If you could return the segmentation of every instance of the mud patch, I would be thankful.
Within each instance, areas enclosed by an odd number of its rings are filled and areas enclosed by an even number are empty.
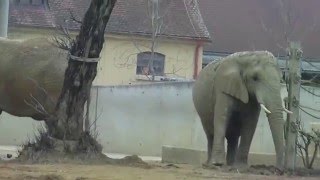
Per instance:
[[[15,177],[11,177],[8,179],[21,180],[65,180],[65,178],[61,177],[63,176],[55,175],[44,175],[38,176],[24,175],[20,175]]]
[[[258,165],[254,165],[249,168],[248,169],[248,173],[254,174],[269,175],[275,175],[279,176],[282,175],[291,176],[310,177],[315,177],[320,176],[320,169],[312,169],[300,168],[296,168],[295,171],[281,171],[277,168],[274,166]]]
[[[148,169],[152,167],[152,166],[145,162],[140,158],[136,155],[131,155],[133,156],[127,156],[121,159],[112,159],[112,163],[116,165],[121,165],[130,166],[146,168]]]
[[[64,153],[53,151],[49,152],[41,152],[33,153],[32,155],[28,154],[24,154],[16,159],[15,160],[7,161],[6,162],[22,164],[67,164],[90,165],[114,165],[125,166],[138,167],[148,169],[154,167],[145,162],[139,157],[137,155],[127,156],[121,159],[113,159],[103,154],[88,154],[84,153],[72,154]]]
[[[35,141],[28,141],[24,144],[22,149],[19,153],[18,157],[10,162],[22,164],[72,164],[95,165],[114,165],[131,166],[145,168],[151,168],[151,166],[136,155],[128,156],[121,159],[113,159],[108,157],[102,153],[102,147],[97,141],[95,136],[88,132],[82,134],[78,141],[69,141],[56,139],[49,136],[45,128],[40,128],[38,131],[38,135],[35,135]]]
[[[255,175],[274,176],[286,176],[305,177],[319,177],[320,175],[320,169],[312,169],[300,168],[296,168],[294,172],[290,171],[285,171],[285,172],[280,170],[274,166],[260,165],[253,165],[249,167],[238,168],[229,166],[202,166],[206,169],[213,169],[221,172],[228,173],[247,174]]]
[[[297,168],[293,174],[292,172],[292,175],[301,176],[316,177],[320,177],[320,169],[311,169],[301,168]]]

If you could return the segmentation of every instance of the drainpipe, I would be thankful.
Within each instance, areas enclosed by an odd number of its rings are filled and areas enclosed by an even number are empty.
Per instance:
[[[195,51],[194,64],[194,70],[193,79],[197,79],[197,77],[199,73],[199,64],[200,60],[199,56],[201,52],[200,53],[201,46],[202,48],[202,43],[199,41],[198,40]]]
[[[9,5],[9,0],[0,0],[0,37],[7,38],[8,24]]]

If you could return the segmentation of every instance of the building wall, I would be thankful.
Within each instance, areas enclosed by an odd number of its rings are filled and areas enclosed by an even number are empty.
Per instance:
[[[98,65],[98,73],[94,83],[96,85],[119,85],[141,83],[146,82],[140,80],[147,80],[147,77],[141,76],[136,76],[136,69],[137,53],[145,51],[150,51],[151,43],[148,39],[136,36],[112,35],[107,35],[106,42],[101,55],[102,58]],[[167,39],[158,39],[157,44],[156,51],[165,55],[165,72],[166,76],[175,78],[192,79],[194,72],[196,48],[197,43],[194,41]],[[9,33],[9,38],[18,38],[23,39],[42,36],[46,36],[48,37],[56,33],[52,30],[17,28],[10,28]],[[202,51],[202,46],[200,46],[198,57],[198,67],[201,67]]]
[[[114,85],[119,84],[126,84],[133,83],[137,80],[136,71],[137,53],[145,51],[150,51],[151,43],[145,39],[132,39],[125,37],[116,36],[108,39],[102,55],[103,59],[98,66],[100,71],[96,79],[96,85],[110,84]],[[194,60],[196,45],[191,43],[185,42],[174,41],[160,40],[157,46],[156,51],[165,55],[165,73],[170,77],[177,77],[189,79],[193,79],[194,67]]]
[[[192,82],[180,82],[178,83],[167,83],[121,86],[94,87],[92,91],[92,98],[90,115],[92,120],[97,119],[97,127],[99,134],[99,141],[104,147],[104,151],[110,153],[119,153],[143,155],[161,156],[161,147],[165,145],[184,148],[188,148],[205,151],[207,142],[203,129],[198,116],[194,108],[191,94]],[[33,135],[37,127],[41,124],[28,118],[17,118],[4,113],[0,117],[0,145],[19,145]],[[264,112],[261,112],[260,117],[250,150],[251,153],[270,154],[275,154],[273,142],[267,118]],[[303,89],[301,89],[301,103],[306,106],[313,107],[319,107],[320,98],[316,98]],[[302,121],[306,129],[310,130],[311,126],[316,127],[315,122],[319,124],[319,120],[312,117],[301,111]],[[311,91],[316,94],[320,94],[320,88],[306,87],[308,91]],[[319,117],[320,112],[306,109],[308,112]],[[287,93],[283,84],[281,93],[284,98]]]

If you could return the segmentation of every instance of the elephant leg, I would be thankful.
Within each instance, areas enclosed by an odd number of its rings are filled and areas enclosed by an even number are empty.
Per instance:
[[[231,109],[230,100],[228,96],[224,94],[219,95],[217,98],[215,109],[214,112],[215,112],[214,117],[214,132],[213,151],[212,164],[218,166],[225,164],[225,142],[226,130],[228,123],[228,122],[230,115],[229,116]]]
[[[212,134],[208,132],[207,134],[206,132],[207,140],[207,158],[206,165],[209,165],[212,160],[212,154],[213,140],[213,136]]]
[[[239,113],[233,113],[228,125],[226,135],[228,145],[227,146],[227,158],[226,156],[227,161],[227,165],[231,166],[232,165],[234,164],[236,156],[238,149],[238,145],[240,134],[241,125],[239,117]]]
[[[227,149],[227,158],[226,156],[227,165],[231,166],[232,165],[234,164],[236,155],[238,148],[238,146],[239,136],[227,136],[227,144],[228,142]]]
[[[213,139],[213,123],[212,118],[209,117],[211,116],[200,115],[201,122],[205,133],[207,138],[207,159],[206,163],[202,164],[205,166],[209,166],[212,159],[212,155]]]
[[[236,158],[236,164],[241,166],[245,166],[247,165],[248,157],[249,152],[254,133],[256,128],[259,117],[260,112],[260,108],[254,107],[253,106],[250,110],[250,113],[247,113],[243,114],[241,119],[242,125],[240,133],[241,134],[241,138],[239,147],[238,152]]]

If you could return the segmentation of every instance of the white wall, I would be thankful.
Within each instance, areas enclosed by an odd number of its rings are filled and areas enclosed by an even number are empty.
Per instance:
[[[192,103],[191,90],[192,82],[180,82],[178,83],[167,83],[143,85],[126,86],[94,87],[92,91],[91,116],[94,117],[97,109],[97,127],[99,131],[99,139],[103,146],[105,152],[114,153],[120,153],[157,156],[161,155],[161,146],[166,145],[204,150],[206,150],[206,139],[200,122]],[[29,136],[33,134],[33,131],[38,123],[27,118],[18,118],[5,114],[1,115],[0,126],[0,145],[18,145]],[[274,153],[274,147],[268,123],[265,114],[261,113],[257,129],[255,133],[251,148],[251,152],[262,153]],[[316,98],[305,91],[301,88],[301,104],[319,109],[320,98]],[[319,121],[301,112],[306,128],[310,128],[309,123]],[[320,94],[320,88],[307,88],[317,94]],[[286,91],[283,85],[282,93],[283,97],[286,96]],[[320,116],[319,112],[314,112],[306,110],[315,115]],[[98,108],[94,107],[97,99]],[[96,97],[98,89],[98,98]]]

